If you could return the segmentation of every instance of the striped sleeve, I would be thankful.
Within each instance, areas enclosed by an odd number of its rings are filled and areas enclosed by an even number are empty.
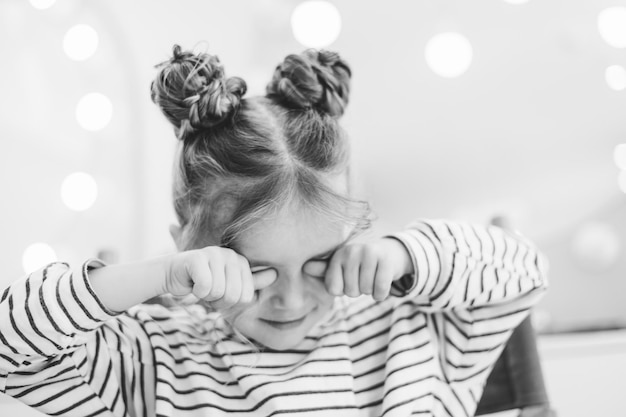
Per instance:
[[[0,323],[0,370],[5,373],[12,373],[25,364],[30,364],[47,360],[69,352],[82,344],[87,334],[115,315],[100,303],[90,286],[85,273],[80,276],[73,275],[69,265],[62,263],[54,263],[15,282],[4,291],[0,305],[0,316],[8,318]]]
[[[2,293],[0,301],[0,316],[8,319],[0,321],[0,392],[7,394],[38,410],[50,415],[77,416],[107,415],[126,416],[140,394],[146,394],[143,384],[149,385],[150,380],[154,380],[151,352],[146,334],[138,320],[126,314],[119,315],[107,309],[100,301],[89,284],[88,269],[103,265],[97,261],[91,261],[84,264],[81,274],[73,274],[69,266],[63,263],[54,263],[15,282]],[[147,415],[142,405],[138,404],[133,415]]]
[[[547,288],[546,271],[548,262],[532,243],[518,235],[495,226],[487,226],[441,221],[421,221],[413,224],[406,230],[393,236],[405,244],[412,256],[416,272],[409,292],[405,297],[424,311],[432,313],[431,324],[439,339],[440,357],[447,381],[451,384],[462,384],[477,378],[481,381],[485,379],[515,327],[527,316],[531,307],[537,303]]]

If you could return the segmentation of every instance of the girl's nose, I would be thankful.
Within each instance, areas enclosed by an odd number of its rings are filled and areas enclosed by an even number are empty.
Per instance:
[[[274,294],[272,294],[271,299],[272,306],[277,309],[288,310],[299,310],[305,305],[305,290],[303,277],[298,275],[278,277]]]

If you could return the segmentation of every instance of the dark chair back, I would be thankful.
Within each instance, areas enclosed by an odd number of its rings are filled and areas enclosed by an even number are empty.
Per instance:
[[[537,349],[535,332],[529,316],[516,328],[488,378],[483,395],[480,401],[476,412],[477,416],[506,410],[517,409],[521,410],[520,416],[529,417],[552,417],[556,415],[550,406],[544,382],[539,356]]]

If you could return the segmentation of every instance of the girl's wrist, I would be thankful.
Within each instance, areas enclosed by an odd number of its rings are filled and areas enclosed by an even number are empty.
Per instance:
[[[122,312],[133,306],[144,302],[159,295],[163,295],[167,275],[168,255],[149,260],[133,263],[109,265],[93,269],[88,272],[88,278],[94,291],[102,303],[109,309],[115,312]]]
[[[392,252],[397,259],[394,259],[394,263],[399,266],[398,273],[394,278],[394,281],[399,279],[407,275],[414,275],[415,270],[412,257],[407,246],[399,239],[394,236],[388,236],[384,238],[389,242],[392,247]]]

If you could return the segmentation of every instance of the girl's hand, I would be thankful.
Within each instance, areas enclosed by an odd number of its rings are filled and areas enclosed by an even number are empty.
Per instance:
[[[175,296],[183,296],[192,294],[198,298],[209,302],[215,309],[225,309],[240,303],[251,303],[254,298],[255,290],[264,288],[272,284],[276,277],[274,270],[264,270],[254,274],[254,279],[247,259],[230,249],[221,247],[212,246],[201,249],[182,252],[172,256],[167,269],[164,291]]]
[[[325,283],[329,292],[334,295],[340,295],[344,294],[350,297],[357,297],[363,294],[372,295],[375,300],[380,301],[389,296],[392,282],[413,271],[411,257],[402,243],[394,238],[383,238],[370,242],[348,244],[340,248],[333,254],[325,274]]]

